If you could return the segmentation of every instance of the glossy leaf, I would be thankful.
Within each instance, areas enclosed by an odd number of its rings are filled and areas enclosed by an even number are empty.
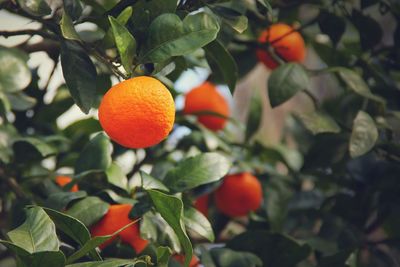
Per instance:
[[[70,40],[80,40],[80,38],[75,29],[71,17],[64,11],[60,22],[60,26],[63,37]]]
[[[28,86],[31,80],[31,73],[26,63],[28,59],[28,56],[16,49],[6,48],[0,46],[0,65],[2,66],[0,69],[0,91],[7,92],[16,92],[22,90]]]
[[[64,12],[66,12],[73,21],[77,20],[81,16],[83,8],[82,7],[80,0],[64,0],[63,3],[64,8]]]
[[[217,153],[205,153],[184,160],[179,163],[178,166],[170,170],[167,174],[164,180],[164,184],[173,191],[180,192],[193,188],[200,185],[218,181],[228,173],[231,164],[227,158]]]
[[[115,163],[111,163],[111,164],[106,171],[107,178],[109,183],[122,189],[127,190],[128,188],[128,180],[126,176],[123,172],[120,166]]]
[[[119,23],[115,18],[109,16],[109,20],[112,28],[115,41],[118,50],[120,55],[122,64],[129,75],[132,68],[133,59],[136,53],[136,49],[137,45],[135,39],[129,31],[124,25]]]
[[[197,209],[189,207],[185,207],[184,212],[184,222],[186,227],[212,242],[214,242],[215,236],[211,225],[207,218],[200,212]]]
[[[154,190],[147,190],[153,202],[156,209],[170,226],[172,227],[178,238],[184,250],[185,256],[185,266],[188,267],[190,261],[192,257],[193,251],[191,243],[186,233],[185,226],[183,220],[183,205],[182,201],[178,198],[174,196],[165,194],[161,192]]]
[[[90,141],[83,149],[83,150],[80,154],[78,159],[75,165],[75,173],[78,174],[86,171],[93,170],[101,170],[106,171],[110,167],[111,163],[111,144],[109,140],[104,133],[100,133],[90,140]]]
[[[57,210],[61,210],[65,208],[70,202],[75,200],[85,198],[87,195],[87,193],[83,191],[79,191],[77,192],[60,192],[54,193],[49,195],[48,199],[46,201],[47,206],[53,209]]]
[[[268,80],[268,93],[270,101],[272,107],[275,107],[285,102],[295,95],[299,91],[307,89],[309,86],[309,79],[307,74],[302,66],[296,63],[288,63],[280,66],[277,69],[273,70]]]
[[[316,111],[312,112],[306,113],[296,113],[295,116],[299,118],[305,127],[314,135],[322,133],[336,133],[340,132],[340,128],[333,118],[327,114],[322,112]]]
[[[250,139],[258,130],[261,124],[263,109],[262,100],[259,93],[255,90],[253,90],[253,93],[250,101],[249,110],[247,118],[245,137],[245,140],[250,140]]]
[[[378,131],[375,124],[374,120],[366,113],[362,111],[359,111],[356,117],[353,122],[353,127],[351,135],[349,147],[350,155],[353,157],[357,157],[362,155],[366,153],[372,149],[376,142],[378,138]]]
[[[83,112],[87,114],[92,106],[93,106],[96,94],[96,69],[91,60],[84,49],[77,44],[71,41],[63,41],[61,47],[61,64],[65,81],[75,102]]]
[[[82,222],[86,227],[91,225],[103,217],[107,213],[109,206],[109,204],[103,201],[97,197],[90,196],[77,202],[68,210],[67,210],[66,214],[75,218]]]
[[[205,13],[195,13],[197,14],[187,16],[183,21],[175,14],[164,14],[158,17],[153,21],[148,30],[148,38],[140,56],[141,62],[145,63],[148,62],[161,62],[171,57],[176,56],[185,55],[198,49],[209,43],[215,39],[219,30],[219,25],[215,18]]]
[[[18,4],[20,5],[23,10],[30,14],[34,16],[42,16],[49,15],[51,12],[51,10],[49,6],[45,0],[32,0],[28,1],[24,0],[18,0]]]
[[[142,181],[142,187],[147,190],[150,189],[155,189],[164,191],[168,192],[169,190],[160,180],[155,178],[148,174],[142,171],[140,171],[140,173]]]
[[[213,63],[210,65],[218,67],[216,73],[220,74],[223,80],[228,86],[232,94],[234,93],[237,78],[238,74],[236,63],[233,58],[223,45],[217,40],[214,41],[205,46],[204,49],[206,53],[206,57],[209,63]]]

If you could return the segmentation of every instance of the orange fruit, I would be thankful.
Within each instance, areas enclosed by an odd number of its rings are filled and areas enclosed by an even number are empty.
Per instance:
[[[199,86],[194,88],[189,92],[185,96],[184,114],[194,114],[200,112],[211,112],[216,113],[225,117],[229,117],[229,107],[227,102],[223,96],[218,92],[216,86],[209,82],[205,82]],[[198,115],[198,121],[206,127],[213,131],[217,131],[223,129],[226,123],[227,119],[216,115],[211,114],[209,115]]]
[[[229,175],[225,177],[222,184],[215,193],[215,198],[216,208],[224,214],[231,217],[236,217],[243,216],[247,215],[250,211],[254,211],[258,209],[262,202],[262,187],[259,181],[256,177],[249,173],[245,172],[239,174]]]
[[[194,202],[194,207],[199,211],[205,216],[208,217],[208,211],[209,195],[207,194],[197,198]]]
[[[93,237],[97,236],[101,236],[108,235],[112,234],[123,227],[132,222],[132,221],[128,216],[133,205],[127,204],[116,204],[114,205],[110,205],[108,212],[96,223],[91,227],[91,234]],[[136,223],[127,228],[112,238],[106,241],[98,247],[102,249],[109,245],[118,237],[120,238],[121,242],[128,244],[138,253],[142,252],[149,242],[140,237],[140,232],[138,223]]]
[[[261,33],[258,40],[261,44],[270,43],[274,49],[276,54],[285,60],[289,62],[303,62],[306,53],[304,40],[300,33],[294,30],[291,26],[282,23],[278,23],[272,25]],[[256,50],[257,59],[262,62],[269,68],[272,69],[276,68],[279,64],[273,59],[266,49],[260,49],[260,48]]]
[[[197,256],[195,255],[193,255],[189,265],[189,267],[196,267],[200,266],[200,262]],[[174,257],[173,258],[177,261],[183,265],[184,263],[184,259],[185,259],[184,255],[176,254],[172,256]]]
[[[55,180],[55,181],[58,185],[62,187],[71,182],[72,180],[72,178],[67,176],[57,176]],[[70,191],[73,192],[79,191],[79,189],[77,185],[76,184],[74,185],[73,186]]]
[[[173,126],[175,118],[175,108],[174,101],[170,92],[161,82],[154,78],[146,76],[142,76],[126,80],[115,85],[109,89],[102,99],[99,108],[99,120],[102,127],[111,139],[123,146],[130,148],[144,148],[155,145],[167,137]]]

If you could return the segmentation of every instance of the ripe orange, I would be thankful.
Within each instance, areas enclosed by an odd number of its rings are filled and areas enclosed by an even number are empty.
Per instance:
[[[198,267],[200,263],[200,262],[197,256],[195,255],[193,255],[191,260],[189,264],[189,267]],[[172,256],[174,257],[173,258],[179,262],[179,263],[184,264],[184,259],[185,259],[184,255],[176,254]]]
[[[205,216],[208,217],[208,211],[209,195],[207,194],[197,198],[194,202],[194,207],[199,211]]]
[[[299,32],[293,31],[293,28],[291,26],[281,23],[276,24],[272,25],[261,33],[258,39],[260,43],[271,43],[271,45],[274,49],[276,54],[277,54],[285,60],[290,62],[292,61],[297,62],[301,62],[304,60],[306,51],[305,48],[304,40]],[[259,60],[265,64],[268,68],[273,69],[279,65],[271,56],[265,49],[257,49],[256,53]]]
[[[104,96],[100,104],[99,111],[99,120],[102,127],[111,139],[123,146],[130,148],[143,148],[155,145],[165,139],[173,127],[175,116],[175,108],[174,101],[169,91],[161,82],[154,78],[146,76],[142,76],[129,79],[119,83],[112,87]]]
[[[116,204],[110,206],[108,211],[101,220],[91,227],[91,236],[100,236],[109,235],[115,232],[133,221],[128,217],[129,213],[132,208],[132,205],[126,204]],[[121,241],[129,245],[138,253],[142,252],[147,245],[148,241],[141,238],[138,223],[136,223],[129,227],[124,230],[112,238],[108,240],[99,246],[102,249],[112,243],[115,238],[119,237]]]
[[[245,173],[235,174],[226,176],[221,186],[217,190],[215,194],[215,202],[218,209],[223,213],[231,217],[237,217],[247,215],[250,211],[254,211],[258,209],[262,202],[262,189],[261,185],[259,181],[256,177],[249,173]]]
[[[227,102],[221,94],[217,90],[214,84],[209,82],[205,82],[199,86],[194,88],[186,94],[185,99],[184,114],[192,114],[200,112],[213,112],[221,115],[227,117],[229,116],[229,107]],[[214,131],[217,131],[223,129],[226,123],[227,119],[222,117],[210,114],[211,115],[198,115],[198,120],[206,127]]]
[[[72,180],[73,179],[67,176],[57,176],[55,180],[55,181],[58,185],[62,187],[71,182]],[[70,191],[73,192],[79,191],[79,189],[77,185],[76,184],[74,185],[73,186]]]

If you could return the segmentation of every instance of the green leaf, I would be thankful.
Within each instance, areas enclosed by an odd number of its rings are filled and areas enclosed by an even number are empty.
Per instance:
[[[108,212],[109,204],[103,201],[97,197],[90,196],[79,201],[72,206],[69,210],[67,210],[66,214],[71,216],[77,219],[82,222],[85,226],[89,226],[96,222],[100,219]]]
[[[51,146],[46,143],[42,140],[38,138],[32,137],[25,137],[21,138],[17,138],[13,144],[13,149],[17,159],[23,161],[28,160],[26,161],[33,160],[39,160],[50,156],[56,154],[57,151]]]
[[[46,201],[47,206],[53,209],[57,210],[61,210],[65,208],[70,202],[75,200],[85,198],[87,195],[87,193],[83,191],[80,191],[76,192],[59,192],[50,194],[47,200]]]
[[[178,238],[184,250],[185,254],[185,266],[188,267],[193,254],[192,246],[190,240],[187,236],[183,220],[183,205],[182,201],[178,198],[174,196],[168,195],[158,191],[154,190],[147,190],[151,198],[156,209],[170,226],[172,227]]]
[[[380,43],[383,36],[383,32],[380,24],[369,16],[366,16],[356,9],[352,9],[351,21],[355,26],[358,30],[360,37],[361,46],[363,50],[368,50],[373,48]]]
[[[89,241],[91,237],[89,231],[83,223],[76,219],[68,215],[48,208],[44,208],[45,212],[48,214],[55,224],[57,228],[67,235],[80,245],[82,247]],[[94,260],[101,260],[101,257],[95,249],[87,251]]]
[[[212,242],[214,242],[215,236],[211,225],[207,218],[200,212],[196,209],[191,207],[185,207],[184,212],[184,222],[186,227]]]
[[[76,43],[67,40],[61,43],[61,64],[65,81],[75,102],[83,112],[87,114],[92,106],[93,106],[96,95],[96,69],[91,60],[84,49]]]
[[[7,96],[0,90],[0,117],[1,117],[5,120],[7,120],[7,113],[11,111],[11,105],[9,101]]]
[[[111,158],[112,146],[108,138],[105,134],[101,132],[94,137],[90,141],[83,149],[75,165],[75,173],[79,174],[86,171],[93,170],[101,170],[106,171],[110,167],[112,159]]]
[[[28,86],[31,81],[31,73],[27,65],[28,56],[22,52],[16,49],[6,48],[0,46],[0,65],[2,66],[0,69],[0,91],[7,92],[16,92],[22,90]]]
[[[318,24],[322,32],[328,35],[330,38],[333,44],[336,45],[340,40],[346,29],[346,23],[344,19],[332,13],[322,10],[319,15],[318,20]]]
[[[336,133],[340,132],[340,128],[333,118],[324,112],[314,111],[315,112],[303,113],[295,113],[295,116],[299,118],[305,127],[314,135],[322,133]]]
[[[227,24],[238,33],[242,33],[247,29],[248,25],[248,18],[236,10],[232,8],[226,6],[220,5],[210,5],[212,11]]]
[[[135,38],[131,34],[128,29],[125,28],[123,24],[120,24],[114,17],[108,16],[109,20],[112,27],[113,33],[118,51],[120,55],[122,64],[129,76],[131,74],[133,59],[136,53],[137,44]]]
[[[75,29],[72,20],[68,14],[64,11],[60,22],[60,26],[63,37],[70,40],[80,40],[80,38]]]
[[[301,261],[307,258],[311,251],[310,247],[307,245],[300,245],[295,241],[281,234],[272,234],[266,231],[256,230],[258,231],[248,231],[235,237],[227,243],[227,247],[237,251],[244,251],[253,253],[259,257],[263,261],[263,266],[274,267],[292,267]]]
[[[137,223],[137,220],[126,225],[120,229],[113,233],[109,235],[99,236],[94,237],[89,240],[77,251],[67,258],[67,263],[71,263],[76,261],[95,249],[97,247],[106,241],[110,239],[122,231],[136,223]]]
[[[237,65],[230,53],[226,49],[218,40],[215,40],[203,47],[206,53],[206,57],[212,69],[223,78],[223,80],[228,86],[232,94],[234,92],[237,79],[238,75]],[[214,65],[217,68],[213,68]]]
[[[374,146],[378,138],[378,131],[375,124],[374,120],[366,113],[362,111],[359,111],[356,117],[353,122],[353,127],[350,140],[349,149],[351,157],[357,157],[362,155],[366,153],[371,150]]]
[[[242,266],[251,267],[259,267],[263,266],[261,259],[252,253],[246,252],[240,252],[236,251],[226,248],[215,248],[209,251],[215,260],[218,266],[225,267],[238,267]]]
[[[161,181],[146,173],[142,171],[140,171],[140,173],[142,181],[142,187],[147,190],[150,189],[156,189],[168,192],[169,190]]]
[[[151,62],[155,63],[164,61],[171,57],[185,55],[190,53],[202,47],[215,39],[219,30],[219,25],[214,17],[203,12],[188,16],[182,21],[176,14],[164,14],[156,18],[151,24],[148,30],[148,37],[145,45],[140,57],[142,63]]]
[[[60,267],[64,267],[65,265],[65,255],[61,252],[63,251],[40,251],[42,252],[38,252],[24,256],[19,256],[18,259],[18,267],[41,267],[45,266]]]
[[[168,267],[168,263],[169,259],[172,254],[171,248],[167,247],[159,246],[161,247],[157,247],[156,251],[157,259],[157,266],[160,267]]]
[[[80,2],[80,0],[64,0],[63,3],[64,8],[64,12],[66,12],[73,21],[77,20],[81,16],[83,8]]]
[[[27,216],[25,222],[17,228],[7,233],[8,237],[12,243],[22,248],[30,253],[45,251],[59,251],[59,242],[55,229],[56,229],[54,224],[52,221],[42,208],[38,207],[31,207],[26,210],[26,214]]]
[[[36,99],[27,95],[22,92],[14,92],[16,93],[12,93],[6,94],[7,98],[11,105],[11,109],[13,110],[20,111],[24,111],[32,108],[36,105],[37,101]]]
[[[260,126],[262,118],[263,109],[262,100],[258,91],[254,90],[250,101],[248,117],[247,118],[245,137],[245,140],[250,140],[253,135],[257,132]]]
[[[288,100],[292,97],[299,91],[304,90],[308,88],[310,83],[309,78],[306,72],[302,66],[296,63],[286,63],[273,70],[268,80],[268,93],[270,101],[272,107],[275,107],[283,103]]]
[[[127,190],[128,188],[128,180],[126,176],[123,172],[120,166],[119,166],[115,163],[111,163],[111,164],[107,170],[106,171],[107,179],[109,183],[113,185],[122,189]]]
[[[18,133],[16,129],[11,125],[13,124],[2,124],[4,125],[0,125],[0,162],[7,163],[5,164],[9,163],[13,155],[13,152],[11,146],[13,139],[18,137]]]
[[[218,181],[228,173],[231,165],[230,161],[225,157],[217,153],[210,152],[212,153],[204,153],[184,160],[179,163],[177,167],[169,170],[164,180],[164,184],[173,191],[180,192],[196,187],[200,185]]]
[[[340,76],[344,82],[345,82],[349,89],[353,91],[359,95],[371,100],[384,104],[386,100],[379,96],[372,94],[367,84],[366,83],[358,73],[352,70],[344,68],[339,68],[338,71]]]
[[[136,266],[135,264],[140,262],[144,263],[144,261],[136,259],[132,260],[126,259],[110,259],[99,262],[100,261],[94,262],[86,262],[71,264],[65,266],[68,267],[119,267]]]
[[[30,1],[24,0],[18,0],[18,3],[21,8],[28,13],[34,16],[42,16],[49,15],[51,12],[51,10],[49,6],[45,0],[28,0]]]

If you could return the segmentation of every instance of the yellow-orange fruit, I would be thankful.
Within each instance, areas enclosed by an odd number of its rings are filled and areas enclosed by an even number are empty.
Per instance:
[[[129,213],[132,208],[132,205],[126,204],[116,204],[110,206],[108,212],[97,223],[92,226],[90,230],[92,236],[101,236],[113,234],[113,233],[132,222],[132,220],[128,217]],[[137,223],[130,226],[112,238],[108,240],[99,246],[102,249],[112,243],[115,238],[119,237],[122,242],[128,244],[138,253],[142,252],[147,245],[148,241],[141,238],[138,223]]]
[[[199,86],[194,88],[186,94],[185,99],[184,114],[194,114],[204,112],[212,112],[224,116],[224,117],[213,115],[198,115],[198,121],[211,130],[216,131],[223,129],[227,121],[225,117],[229,117],[229,107],[227,102],[223,96],[218,92],[216,88],[213,84],[209,82],[205,82]]]
[[[259,181],[256,177],[249,173],[243,173],[231,175],[226,176],[222,184],[215,193],[215,202],[218,209],[224,214],[231,217],[236,217],[243,216],[247,215],[250,211],[254,211],[258,209],[262,202],[262,187]]]
[[[102,127],[111,139],[123,146],[130,148],[144,148],[155,145],[167,137],[173,127],[175,116],[175,108],[174,101],[169,91],[161,82],[154,78],[146,76],[142,76],[129,79],[119,83],[112,87],[104,96],[100,104],[99,111],[99,120]]]
[[[191,260],[189,264],[189,267],[198,267],[200,263],[200,262],[197,256],[195,255],[193,255]],[[179,263],[184,264],[184,259],[185,259],[184,255],[176,254],[172,256],[174,257],[173,258],[179,262]]]
[[[261,33],[258,40],[261,44],[265,43],[269,43],[274,49],[276,54],[285,60],[291,62],[301,62],[304,60],[306,52],[304,40],[300,33],[294,30],[291,26],[281,23],[276,24],[272,25]],[[273,59],[266,49],[262,49],[258,48],[256,52],[258,59],[265,64],[268,68],[272,69],[276,68],[279,64]]]
[[[72,178],[67,176],[57,176],[55,180],[55,181],[58,185],[62,187],[71,182],[72,180]],[[77,185],[76,184],[74,185],[73,186],[70,191],[73,192],[79,191],[79,189]]]

